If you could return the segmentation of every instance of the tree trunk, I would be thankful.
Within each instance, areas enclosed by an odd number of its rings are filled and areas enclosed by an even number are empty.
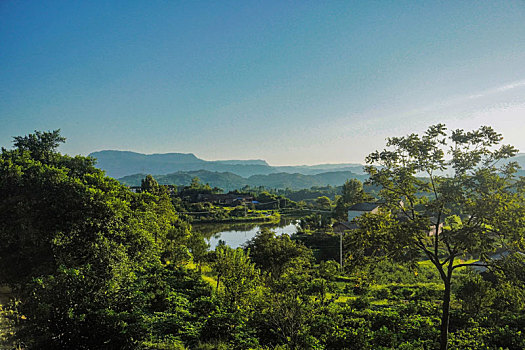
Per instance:
[[[440,350],[447,350],[448,346],[448,335],[450,312],[450,307],[451,287],[450,274],[444,282],[445,286],[443,300],[441,324],[440,346]]]

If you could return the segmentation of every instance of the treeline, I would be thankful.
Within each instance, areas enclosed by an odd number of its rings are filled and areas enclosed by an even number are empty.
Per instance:
[[[251,206],[253,208],[266,209],[301,208],[320,209],[329,210],[333,209],[340,203],[345,203],[344,208],[338,208],[337,211],[340,216],[350,205],[361,201],[370,200],[375,200],[379,191],[377,186],[367,184],[355,179],[345,180],[345,183],[341,186],[326,186],[320,187],[316,186],[304,189],[294,190],[290,188],[282,189],[268,188],[264,186],[245,186],[240,189],[229,191],[228,194],[242,196],[248,196],[258,203]],[[217,187],[211,187],[209,183],[204,183],[199,177],[194,177],[188,186],[163,185],[168,187],[175,206],[180,207],[182,202],[184,210],[191,211],[190,203],[201,203],[206,202],[206,195],[211,194],[224,194],[224,189]],[[142,184],[146,178],[153,178],[150,174],[141,179]]]
[[[313,186],[309,188],[294,189],[290,188],[268,188],[263,186],[253,187],[247,186],[242,188],[243,191],[254,192],[259,192],[266,191],[270,193],[283,196],[293,201],[298,202],[302,201],[309,202],[315,201],[320,197],[327,197],[332,201],[336,201],[338,196],[343,195],[344,187],[351,179],[362,183],[362,180],[348,178],[339,186]],[[372,197],[378,193],[378,188],[372,185],[364,184],[363,188],[365,192],[371,195]]]
[[[194,221],[244,221],[258,218],[262,221],[269,221],[264,219],[278,214],[308,213],[304,210],[315,210],[328,212],[336,208],[336,204],[342,202],[344,196],[346,203],[345,208],[351,203],[358,202],[372,196],[362,197],[364,192],[362,183],[358,180],[349,180],[341,187],[328,186],[324,187],[314,187],[297,191],[290,189],[281,190],[277,189],[269,189],[263,186],[254,187],[246,186],[239,190],[230,191],[226,194],[222,188],[212,187],[207,183],[203,183],[200,178],[194,177],[188,186],[161,185],[159,188],[163,189],[170,197],[175,210],[187,220]],[[146,175],[141,181],[141,186],[132,188],[136,191],[147,191],[148,184],[157,181],[152,175]],[[350,184],[360,186],[362,192],[358,193],[346,194]],[[327,196],[333,197],[333,201],[329,200]],[[339,207],[338,211],[345,210]],[[371,185],[364,187],[370,189]],[[333,217],[330,213],[327,217]]]
[[[169,190],[169,195],[175,210],[189,222],[278,222],[280,217],[279,209],[286,208],[293,208],[297,207],[297,203],[291,201],[287,198],[270,193],[266,191],[230,191],[226,195],[222,189],[216,187],[212,188],[209,184],[202,183],[198,177],[194,177],[189,186],[170,187],[160,186],[166,190]],[[145,184],[152,181],[156,183],[155,179],[151,175],[147,175],[142,181],[141,190],[144,190]]]
[[[350,171],[335,171],[312,175],[307,175],[296,173],[292,174],[288,173],[279,173],[264,175],[253,175],[247,178],[228,172],[215,172],[204,170],[190,171],[180,172],[164,175],[153,175],[159,183],[165,185],[188,186],[193,178],[198,177],[205,183],[209,184],[213,187],[218,187],[228,191],[240,189],[246,186],[255,187],[277,188],[284,189],[289,188],[295,190],[310,188],[314,186],[341,186],[347,179],[354,178],[364,181],[368,176],[354,173]],[[141,181],[147,174],[136,174],[118,178],[121,183],[131,186],[139,186]]]

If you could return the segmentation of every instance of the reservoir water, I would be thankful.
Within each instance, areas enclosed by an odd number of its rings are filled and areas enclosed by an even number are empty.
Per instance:
[[[228,245],[233,248],[241,247],[246,242],[251,239],[264,227],[266,227],[272,230],[278,235],[286,234],[291,235],[297,232],[297,228],[295,225],[295,220],[284,218],[277,224],[263,224],[259,223],[235,224],[230,224],[202,223],[193,225],[193,229],[202,233],[210,245],[211,250],[215,249],[219,241],[223,241]]]

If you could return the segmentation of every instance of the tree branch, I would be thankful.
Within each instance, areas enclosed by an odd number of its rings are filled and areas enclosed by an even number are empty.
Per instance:
[[[488,268],[489,266],[488,264],[484,263],[465,263],[461,264],[455,265],[451,268],[454,269],[461,267],[473,266],[482,267]]]
[[[452,258],[452,254],[450,255],[442,262],[441,263],[442,267],[443,266]]]
[[[441,218],[442,211],[440,210],[438,214],[436,225],[435,224],[436,230],[434,240],[434,245],[435,255],[438,256],[439,240],[439,225]]]
[[[428,257],[432,260],[433,254],[428,248],[426,248],[425,244],[421,240],[417,240],[419,241],[416,241],[416,245],[423,250]]]
[[[429,175],[431,181],[432,187],[436,201],[437,200],[439,199],[435,185],[433,174],[431,170],[427,171],[427,172]]]

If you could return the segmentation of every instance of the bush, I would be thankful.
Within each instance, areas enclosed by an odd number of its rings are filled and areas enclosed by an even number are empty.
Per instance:
[[[364,285],[357,285],[352,288],[353,295],[366,295],[368,294],[370,290],[368,286]]]
[[[353,300],[350,300],[349,302],[350,306],[355,309],[361,310],[369,308],[370,304],[370,300],[368,297],[364,296],[360,296]]]
[[[386,288],[382,288],[374,290],[373,294],[375,298],[379,300],[386,299],[390,299],[391,295],[391,293],[390,289]]]

